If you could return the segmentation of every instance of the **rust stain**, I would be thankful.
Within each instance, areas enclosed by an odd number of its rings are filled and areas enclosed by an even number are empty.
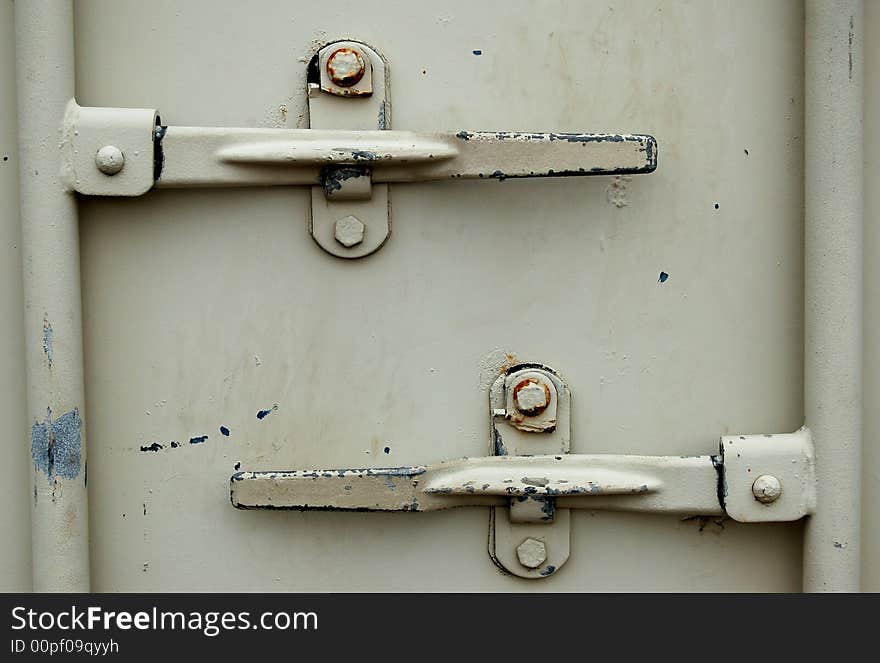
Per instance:
[[[341,87],[350,87],[357,84],[363,77],[365,72],[365,63],[361,54],[353,49],[344,47],[336,50],[329,56],[326,66],[328,74],[333,83]]]
[[[526,416],[535,416],[546,410],[551,400],[551,395],[549,387],[541,381],[530,377],[519,382],[514,388],[514,400],[520,412]],[[545,404],[531,407],[521,407],[518,396],[520,391],[531,384],[537,385],[543,388],[546,396]]]

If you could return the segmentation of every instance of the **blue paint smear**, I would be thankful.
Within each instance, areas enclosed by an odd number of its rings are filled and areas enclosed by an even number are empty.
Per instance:
[[[230,430],[226,427],[221,425],[219,429],[221,434],[228,437],[230,434]]]
[[[660,283],[664,283],[668,280],[669,276],[666,272],[661,272],[658,279],[659,284]]]
[[[257,419],[261,420],[263,419],[274,411],[278,409],[277,403],[270,408],[263,410],[258,411],[256,415]]]
[[[473,50],[473,54],[477,56],[478,56],[482,55],[482,51],[480,50]]]
[[[32,456],[35,467],[44,473],[51,482],[56,477],[71,479],[78,477],[81,468],[82,420],[77,408],[60,416],[53,421],[49,410],[43,423],[35,421],[32,427]]]
[[[157,452],[164,448],[162,444],[154,442],[152,444],[140,447],[140,451],[145,452]]]
[[[208,438],[207,434],[202,436],[196,437],[191,438],[189,442],[192,445],[204,443]]]

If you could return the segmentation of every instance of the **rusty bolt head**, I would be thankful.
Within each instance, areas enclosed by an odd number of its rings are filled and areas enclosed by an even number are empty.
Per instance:
[[[125,160],[122,151],[114,145],[107,145],[100,148],[95,155],[95,162],[99,171],[110,176],[115,175],[123,169]]]
[[[355,85],[363,78],[366,67],[364,57],[357,50],[350,48],[339,48],[329,55],[326,65],[327,73],[334,84],[340,87],[350,87]]]
[[[520,413],[526,416],[536,416],[541,413],[549,406],[551,398],[550,390],[547,384],[535,378],[526,378],[517,384],[514,389],[514,403]]]
[[[336,221],[334,232],[335,239],[341,244],[347,248],[355,246],[363,241],[365,233],[365,225],[358,219],[354,216],[350,215]]]
[[[765,504],[769,504],[775,501],[781,496],[782,492],[781,483],[777,477],[770,475],[762,475],[756,478],[752,486],[752,491],[756,500]]]
[[[527,568],[534,569],[542,565],[547,560],[547,552],[545,542],[532,538],[527,538],[517,547],[516,551],[518,559],[523,566]]]

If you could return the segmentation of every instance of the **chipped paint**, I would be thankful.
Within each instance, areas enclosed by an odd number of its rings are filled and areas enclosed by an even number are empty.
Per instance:
[[[627,206],[629,201],[627,196],[629,183],[633,180],[631,175],[615,175],[606,190],[606,199],[608,203],[619,209]]]
[[[278,410],[278,404],[272,404],[274,405],[270,408],[258,411],[255,417],[259,420],[263,419],[273,412]]]
[[[52,326],[46,317],[43,321],[42,333],[43,345],[43,350],[47,360],[49,369],[51,369],[54,357],[53,342],[53,338],[54,334]]]
[[[35,421],[32,426],[31,452],[35,468],[43,472],[51,483],[55,478],[74,479],[79,475],[81,467],[82,439],[83,422],[78,409],[72,410],[52,420],[51,410],[47,409],[47,414],[44,422]]]

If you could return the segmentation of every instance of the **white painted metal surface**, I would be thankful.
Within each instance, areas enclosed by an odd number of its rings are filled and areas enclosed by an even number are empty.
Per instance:
[[[815,515],[809,519],[805,534],[804,585],[808,591],[857,591],[860,587],[861,524],[863,317],[863,261],[862,146],[863,10],[861,0],[808,1],[806,17],[805,114],[805,364],[804,381],[805,415],[815,435],[817,450],[818,503]]]
[[[73,193],[66,185],[59,156],[68,137],[64,134],[63,116],[74,90],[73,10],[69,2],[27,1],[15,3],[20,209],[21,214],[27,381],[27,410],[30,435],[32,491],[32,555],[34,591],[87,591],[89,587],[89,522],[85,433],[78,211]]]
[[[409,184],[395,197],[395,249],[352,263],[338,262],[307,241],[308,194],[294,189],[156,191],[132,200],[81,200],[90,472],[93,589],[301,589],[328,588],[389,589],[533,589],[494,570],[477,541],[485,534],[484,507],[424,514],[246,513],[232,510],[217,480],[240,466],[258,469],[322,467],[411,465],[470,455],[484,447],[484,395],[505,366],[544,359],[561,369],[576,395],[572,418],[572,454],[706,455],[719,433],[792,430],[803,424],[802,199],[803,89],[803,14],[799,3],[625,3],[513,7],[500,21],[491,8],[453,2],[412,14],[384,4],[343,3],[331,11],[266,2],[243,18],[213,3],[130,5],[76,2],[77,101],[85,107],[157,106],[170,126],[305,128],[304,67],[321,43],[354,36],[381,49],[394,73],[395,130],[454,133],[464,127],[612,132],[631,127],[650,133],[664,146],[663,164],[650,178],[567,181]],[[562,571],[540,582],[540,589],[798,589],[802,525],[739,525],[731,521],[573,511],[571,556]],[[818,514],[822,511],[823,455],[852,478],[858,404],[850,398],[846,406],[817,414]],[[858,552],[843,564],[818,546],[831,534],[814,516],[807,539],[807,587],[841,589],[857,584]],[[827,431],[836,420],[850,427],[844,454]],[[811,325],[810,346],[827,353],[821,315]],[[858,281],[859,266],[849,260],[856,276],[835,272],[828,293]],[[806,282],[809,299],[832,266],[822,261]],[[857,294],[834,303],[856,327]],[[807,422],[823,401],[807,389]],[[853,19],[854,63],[858,70],[859,19]],[[187,46],[195,33],[205,36],[197,53]],[[857,508],[842,523],[853,535]],[[115,30],[122,14],[132,29]],[[815,379],[822,390],[836,381]],[[224,76],[203,75],[219,66]]]

